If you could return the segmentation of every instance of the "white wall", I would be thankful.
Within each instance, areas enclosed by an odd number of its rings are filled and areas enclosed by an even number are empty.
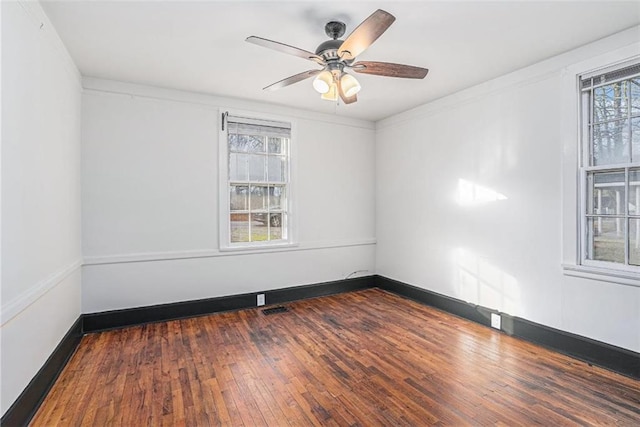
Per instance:
[[[374,223],[374,123],[234,100],[86,78],[82,109],[82,154],[83,250],[84,254],[82,308],[85,313],[272,289],[341,279],[356,270],[374,271],[375,254]],[[297,125],[297,137],[293,142],[296,153],[296,211],[300,246],[294,249],[247,254],[231,254],[218,252],[218,122],[220,106],[291,117]]]
[[[80,314],[80,278],[81,250],[80,227],[80,112],[81,90],[79,73],[50,23],[37,2],[1,2],[2,14],[2,213],[1,220],[2,257],[1,290],[2,303],[1,352],[1,387],[0,412],[4,413],[40,368]]]
[[[378,274],[556,328],[640,352],[640,287],[566,276],[562,271],[563,201],[572,194],[563,194],[563,102],[575,102],[563,98],[564,70],[572,64],[627,46],[638,52],[638,29],[634,29],[385,120],[377,124],[376,159],[376,228],[377,244],[376,265]],[[474,194],[485,202],[473,201]]]

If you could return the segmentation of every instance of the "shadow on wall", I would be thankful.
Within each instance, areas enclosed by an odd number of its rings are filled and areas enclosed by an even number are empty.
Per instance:
[[[515,278],[489,262],[484,258],[465,248],[457,248],[454,252],[454,280],[456,297],[465,301],[514,315],[521,315],[520,311],[521,294],[518,282]]]
[[[519,313],[520,292],[517,280],[470,249],[460,247],[455,249],[453,255],[455,295],[459,299],[510,314]],[[456,200],[459,206],[466,207],[482,206],[494,202],[508,200],[507,196],[495,190],[462,178],[458,180]]]

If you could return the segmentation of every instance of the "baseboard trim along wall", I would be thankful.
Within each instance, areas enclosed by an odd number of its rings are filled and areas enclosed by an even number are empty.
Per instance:
[[[118,310],[87,314],[83,315],[83,329],[85,333],[96,332],[153,322],[170,320],[205,315],[218,312],[257,307],[257,294],[264,294],[266,305],[282,303],[309,298],[329,295],[373,287],[375,276],[366,276],[323,283],[284,288],[280,289],[205,299]]]
[[[375,286],[381,289],[386,290],[483,325],[491,327],[491,313],[501,315],[501,331],[509,335],[520,338],[583,361],[590,365],[596,365],[635,379],[640,379],[640,353],[635,352],[568,332],[556,329],[503,313],[484,307],[472,304],[424,289],[380,276],[375,276]]]
[[[380,276],[365,276],[350,279],[214,298],[87,314],[81,315],[61,341],[47,361],[18,398],[2,417],[0,424],[4,426],[22,426],[28,424],[79,344],[83,334],[103,331],[148,323],[211,314],[218,312],[257,307],[257,294],[264,294],[266,305],[280,304],[308,298],[325,296],[375,287],[388,291],[486,326],[491,327],[491,313],[501,314],[501,332],[541,345],[590,364],[597,365],[636,379],[640,379],[640,354],[581,336],[552,328],[443,295],[424,289]]]
[[[80,316],[65,335],[42,367],[33,378],[17,399],[5,413],[0,420],[0,425],[9,427],[16,426],[26,426],[31,420],[49,391],[73,354],[79,344],[82,337],[82,316]]]

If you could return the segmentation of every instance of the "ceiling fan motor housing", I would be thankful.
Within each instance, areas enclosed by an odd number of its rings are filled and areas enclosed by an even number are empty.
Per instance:
[[[327,60],[331,60],[340,59],[337,52],[341,45],[342,45],[343,41],[338,39],[334,39],[332,40],[328,40],[320,44],[317,48],[315,53],[320,56]]]
[[[331,39],[320,44],[317,48],[315,53],[323,58],[325,61],[338,60],[339,56],[337,52],[343,42],[340,38],[345,34],[346,26],[343,22],[337,21],[330,21],[325,26],[325,32]]]

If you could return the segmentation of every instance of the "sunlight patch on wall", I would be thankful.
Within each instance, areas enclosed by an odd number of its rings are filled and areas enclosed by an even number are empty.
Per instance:
[[[458,179],[457,198],[458,205],[467,206],[478,205],[496,201],[505,200],[509,199],[506,196],[490,188],[482,186],[470,181],[463,179]]]
[[[520,288],[516,279],[484,258],[465,248],[457,248],[454,252],[454,263],[455,269],[454,278],[457,297],[465,301],[501,311],[507,313],[517,315],[520,311]]]

